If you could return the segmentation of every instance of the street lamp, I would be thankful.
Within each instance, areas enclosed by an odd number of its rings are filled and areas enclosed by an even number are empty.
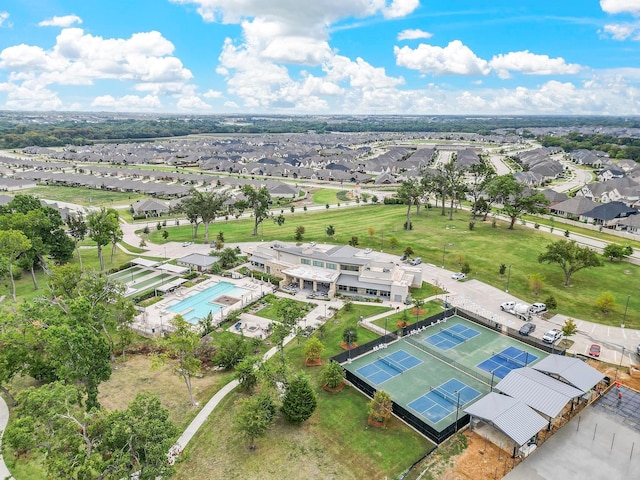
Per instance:
[[[384,342],[386,345],[387,341],[387,327],[388,317],[385,317],[385,329]]]
[[[507,285],[505,292],[508,293],[509,291],[510,278],[511,264],[510,264],[508,268],[508,272]]]
[[[630,297],[632,295],[628,295],[627,298],[625,309],[623,317],[623,321],[621,326],[624,327],[626,322],[626,317],[629,303]]]
[[[460,391],[456,391],[457,395],[456,413],[455,428],[456,433],[458,429],[458,427],[459,409],[460,405],[460,396],[461,392]]]

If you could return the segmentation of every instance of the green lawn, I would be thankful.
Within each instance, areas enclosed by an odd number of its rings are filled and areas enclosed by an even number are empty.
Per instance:
[[[269,302],[269,304],[264,307],[256,312],[254,312],[254,315],[271,320],[277,321],[281,321],[276,311],[276,304]],[[315,308],[315,304],[295,300],[291,299],[296,303],[305,311],[310,311],[311,309]],[[271,299],[275,300],[277,297],[273,296],[267,296]]]
[[[40,198],[63,202],[67,202],[85,206],[99,206],[112,207],[126,205],[130,205],[138,200],[151,197],[142,194],[118,192],[107,190],[92,189],[84,187],[42,186],[37,187],[20,191],[21,194],[38,196]]]
[[[413,307],[393,314],[385,318],[377,319],[372,323],[382,328],[386,326],[388,331],[394,331],[400,329],[397,322],[408,322],[409,324],[413,324],[420,320],[427,318],[443,311],[441,302],[437,301],[429,301],[421,307],[425,311],[416,316]]]
[[[332,204],[336,204],[340,202],[337,196],[338,190],[332,189],[322,189],[312,194],[312,201],[317,204],[321,205]]]
[[[498,222],[495,229],[490,222],[477,221],[472,232],[468,227],[470,218],[467,211],[455,211],[452,222],[440,215],[439,209],[422,209],[420,215],[412,215],[413,231],[404,231],[402,227],[406,217],[406,206],[364,205],[356,208],[345,209],[335,206],[321,212],[287,214],[285,225],[279,226],[270,221],[265,221],[259,232],[264,240],[292,241],[297,226],[305,226],[304,242],[312,241],[345,244],[354,236],[358,237],[360,248],[368,247],[401,255],[406,246],[411,246],[417,256],[421,256],[424,262],[441,266],[444,257],[445,268],[458,271],[462,262],[469,262],[471,268],[470,279],[477,279],[501,289],[506,289],[507,276],[498,274],[500,263],[511,265],[509,292],[528,302],[543,301],[550,295],[554,296],[558,304],[558,312],[571,316],[610,325],[620,325],[628,295],[632,295],[629,304],[626,326],[640,329],[640,296],[632,294],[640,283],[640,268],[626,262],[616,263],[605,262],[603,267],[579,271],[572,278],[570,287],[564,287],[564,274],[558,266],[537,263],[537,258],[548,243],[559,240],[556,236],[516,224],[514,231],[504,222]],[[218,222],[211,227],[213,232],[223,231],[227,242],[255,241],[250,219],[236,222]],[[612,292],[616,304],[609,314],[602,313],[595,305],[595,299],[604,291]],[[190,226],[169,227],[171,241],[186,241],[192,239]],[[534,297],[528,285],[528,277],[535,272],[541,274],[545,279],[540,295]],[[330,224],[334,226],[336,233],[333,240],[325,238],[325,227]],[[158,232],[152,232],[151,241],[162,243],[163,239]],[[393,236],[399,245],[391,250],[389,241]],[[197,238],[205,237],[201,227]],[[367,232],[372,227],[376,233],[372,236]]]
[[[305,371],[311,378],[318,395],[318,406],[313,416],[301,426],[292,426],[279,418],[266,437],[258,440],[256,451],[249,451],[246,445],[233,430],[232,420],[237,400],[243,397],[243,393],[235,392],[226,398],[210,417],[183,454],[185,461],[178,466],[177,479],[206,478],[253,478],[270,479],[293,478],[333,478],[348,479],[395,478],[433,446],[430,442],[395,418],[391,419],[384,430],[368,426],[367,398],[350,386],[335,395],[322,390],[319,378],[322,367],[304,367],[304,340],[294,341],[286,347],[286,355],[293,369]],[[340,345],[342,332],[347,325],[355,325],[359,317],[355,304],[350,312],[340,311],[336,317],[326,323],[324,335],[321,340],[325,346],[323,361],[342,351]],[[374,306],[362,306],[359,313],[366,316],[384,311],[386,307]],[[377,335],[358,327],[358,344],[373,339]]]

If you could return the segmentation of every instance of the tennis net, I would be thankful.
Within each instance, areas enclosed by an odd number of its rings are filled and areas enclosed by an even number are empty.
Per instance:
[[[404,337],[406,342],[425,353],[440,360],[441,361],[480,381],[486,385],[490,385],[490,376],[488,377],[456,361],[449,357],[444,355],[426,343],[413,338],[409,336]]]
[[[460,334],[454,332],[449,329],[441,329],[441,332],[451,337],[459,340],[463,342],[466,342],[467,338]]]
[[[396,362],[391,360],[387,357],[384,357],[378,356],[378,360],[379,360],[388,366],[392,368],[400,373],[403,373],[406,369]]]
[[[521,368],[526,366],[526,363],[509,356],[502,353],[496,353],[496,356],[516,366]]]
[[[438,387],[430,387],[430,391],[431,391],[450,403],[455,406],[456,406],[458,402],[456,396],[449,393],[445,391]]]

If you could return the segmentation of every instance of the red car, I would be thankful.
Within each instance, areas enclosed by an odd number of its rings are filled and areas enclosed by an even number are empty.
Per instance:
[[[599,357],[600,355],[601,350],[601,346],[596,344],[592,344],[589,350],[589,355],[595,357]]]

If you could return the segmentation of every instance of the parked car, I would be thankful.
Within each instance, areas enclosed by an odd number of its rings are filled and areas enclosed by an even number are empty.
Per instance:
[[[547,332],[546,332],[542,338],[542,340],[546,343],[554,344],[562,335],[562,332],[558,329],[552,329]]]
[[[182,245],[183,247],[187,247],[191,245],[192,245],[193,242],[183,242]]]
[[[408,260],[408,256],[407,254],[403,254],[400,258],[400,261],[406,261]]]
[[[546,304],[539,302],[535,302],[537,303],[533,303],[529,310],[533,314],[537,314],[546,311]]]
[[[637,355],[639,355],[640,357],[640,345],[637,346],[637,352],[636,350]]]
[[[590,347],[589,352],[589,356],[598,357],[600,356],[601,348],[601,346],[597,344],[592,344]]]
[[[466,275],[464,273],[460,272],[457,272],[452,275],[452,279],[457,280],[457,281],[466,279]]]
[[[421,264],[422,262],[421,258],[420,257],[414,258],[416,259],[411,260],[410,264],[415,266]]]
[[[528,336],[530,333],[534,332],[536,327],[535,324],[529,322],[524,324],[523,324],[519,330],[519,334],[524,336]]]

